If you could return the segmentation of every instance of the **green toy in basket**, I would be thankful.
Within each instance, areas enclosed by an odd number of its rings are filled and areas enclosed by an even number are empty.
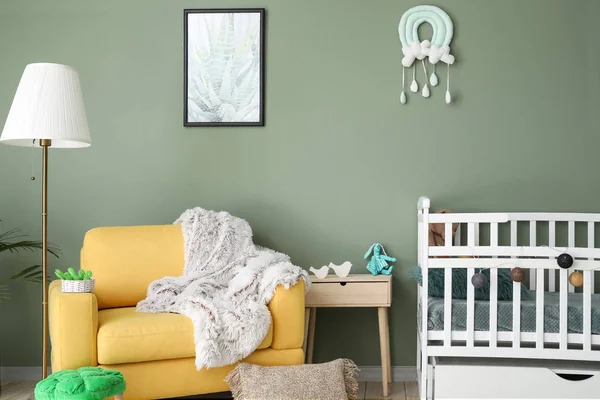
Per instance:
[[[88,280],[92,278],[92,271],[84,271],[81,268],[77,274],[73,268],[68,268],[67,272],[63,272],[56,268],[55,272],[56,276],[62,280]]]
[[[72,268],[68,268],[67,272],[63,272],[57,269],[55,272],[56,276],[61,279],[62,291],[64,293],[89,293],[93,292],[95,284],[95,280],[92,276],[92,271],[85,271],[81,269],[77,272]]]
[[[115,399],[123,399],[122,395],[126,388],[126,384],[122,374],[117,371],[104,369],[96,367],[83,367],[76,370],[65,370],[54,373],[45,379],[37,383],[34,393],[36,400],[101,400],[115,396]]]

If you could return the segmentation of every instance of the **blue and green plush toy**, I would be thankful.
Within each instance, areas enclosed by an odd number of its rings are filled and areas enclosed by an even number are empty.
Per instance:
[[[389,275],[392,273],[393,265],[387,264],[390,263],[397,262],[396,258],[391,257],[387,255],[383,246],[379,243],[374,243],[365,254],[364,259],[366,259],[372,254],[371,260],[368,263],[366,267],[374,276],[381,274],[385,275]]]

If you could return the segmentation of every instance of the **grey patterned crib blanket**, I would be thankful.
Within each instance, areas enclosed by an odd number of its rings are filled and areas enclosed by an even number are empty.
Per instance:
[[[560,309],[559,292],[546,292],[544,296],[544,332],[549,333],[559,333]],[[583,297],[581,293],[568,293],[568,333],[583,333]],[[535,291],[531,291],[531,300],[521,300],[521,332],[536,332],[536,310]],[[428,306],[428,330],[444,330],[444,298],[430,298]],[[453,299],[452,304],[452,331],[465,331],[467,316],[467,300]],[[474,326],[476,331],[489,331],[489,320],[490,302],[486,300],[476,300],[474,310],[475,322]],[[498,301],[498,310],[497,314],[498,322],[498,331],[512,331],[512,313],[513,301]],[[600,334],[600,294],[591,294],[592,309],[591,322],[593,334]],[[421,314],[419,306],[419,318]],[[418,319],[420,325],[421,318]]]

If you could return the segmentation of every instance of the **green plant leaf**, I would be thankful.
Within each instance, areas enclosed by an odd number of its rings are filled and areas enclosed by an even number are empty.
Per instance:
[[[24,282],[33,283],[37,284],[42,283],[43,280],[42,280],[41,276],[37,276],[37,277],[28,278],[24,278],[23,280]]]
[[[22,279],[26,280],[37,276],[38,277],[42,275],[42,272],[40,271],[35,271],[22,277]]]
[[[1,303],[9,299],[10,297],[10,292],[8,286],[5,284],[0,284],[0,303]]]
[[[43,245],[41,241],[27,240],[18,240],[27,236],[26,235],[20,234],[18,229],[12,229],[0,234],[0,252],[7,251],[13,253],[17,253],[21,251],[28,251],[41,250],[43,249]],[[56,247],[50,244],[48,247],[48,252],[58,258],[61,251]]]
[[[43,246],[41,242],[35,241],[23,240],[25,241],[11,242],[0,242],[0,252],[6,251],[10,251],[12,253],[18,253],[21,251],[27,251],[42,250]],[[59,250],[54,247],[48,247],[47,252],[58,258],[59,256]]]
[[[42,266],[40,265],[35,265],[30,267],[29,267],[14,275],[9,279],[13,279],[11,280],[19,279],[28,274],[31,272],[35,271],[40,274],[41,274],[41,270]]]
[[[43,245],[41,241],[29,240],[23,240],[27,236],[20,233],[19,229],[12,229],[0,234],[0,252],[19,253],[25,251],[34,251],[43,249]],[[33,265],[13,275],[9,280],[18,280],[26,282],[38,284],[43,282],[42,265]],[[7,284],[0,284],[0,302],[8,300],[10,294],[9,289]],[[50,244],[47,250],[50,254],[58,258],[60,253],[58,248]]]
[[[42,265],[35,265],[30,267],[29,267],[14,275],[9,279],[14,280],[19,280],[32,283],[41,283],[43,279],[42,278]],[[50,277],[47,279],[50,280]]]

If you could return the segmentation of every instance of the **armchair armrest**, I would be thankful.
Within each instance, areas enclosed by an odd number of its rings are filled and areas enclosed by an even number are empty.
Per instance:
[[[54,372],[66,369],[74,369],[84,366],[97,366],[97,360],[98,306],[96,296],[92,293],[62,293],[61,281],[53,281],[49,288],[49,322],[50,338],[52,346],[52,371]]]
[[[273,326],[273,336],[271,348],[280,350],[283,349],[293,349],[302,348],[304,337],[305,293],[305,285],[304,281],[300,281],[295,285],[286,290],[283,286],[277,286],[275,294],[268,305],[271,314]]]

